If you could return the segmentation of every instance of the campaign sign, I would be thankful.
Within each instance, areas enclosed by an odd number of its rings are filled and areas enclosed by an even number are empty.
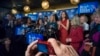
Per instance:
[[[28,13],[28,17],[30,17],[32,21],[37,21],[38,17],[38,16],[39,15],[35,14],[30,13],[29,15]]]
[[[22,27],[16,27],[15,31],[15,35],[23,35],[24,31],[24,28]]]
[[[73,8],[71,9],[67,9],[66,11],[70,20],[77,14],[77,8]]]
[[[31,32],[28,32],[26,35],[26,42],[29,44],[34,41],[37,40],[43,40],[43,36],[44,35]]]
[[[95,11],[98,7],[99,6],[98,2],[85,2],[87,3],[82,3],[78,5],[78,11],[79,15],[81,13],[91,13],[95,12]]]

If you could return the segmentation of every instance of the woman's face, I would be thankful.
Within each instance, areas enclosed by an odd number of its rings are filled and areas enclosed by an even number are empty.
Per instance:
[[[42,24],[43,23],[42,20],[39,20],[39,24]]]
[[[85,22],[85,18],[86,17],[82,16],[80,18],[80,23],[84,23]]]
[[[76,21],[77,22],[75,18],[74,17],[71,21],[71,25],[76,25]]]
[[[11,20],[12,18],[12,16],[8,14],[7,16],[6,16],[8,20]]]
[[[53,22],[54,21],[54,17],[53,14],[50,18],[50,22]]]
[[[6,39],[4,43],[5,45],[9,45],[11,43],[10,39]]]
[[[28,23],[31,23],[31,19],[28,19]]]
[[[66,16],[65,12],[61,12],[63,13],[61,14],[62,18],[65,18]]]
[[[100,17],[97,13],[97,15],[95,15],[94,20],[97,24],[99,23],[100,25]]]

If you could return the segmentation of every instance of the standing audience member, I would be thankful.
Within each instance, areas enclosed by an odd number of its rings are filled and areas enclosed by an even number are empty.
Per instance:
[[[56,33],[57,35],[58,25],[57,24],[55,15],[53,15],[55,14],[51,15],[49,20],[47,24],[48,28],[48,29],[52,30],[50,31],[51,35],[50,33],[51,37],[53,37],[57,39]]]
[[[3,19],[3,27],[5,28],[6,32],[6,37],[12,38],[14,34],[14,24],[15,26],[14,22],[15,24],[15,19],[14,15],[10,14],[7,14],[5,19]]]
[[[90,32],[90,36],[89,36],[93,43],[93,49],[92,56],[100,56],[100,11],[96,11],[98,12],[95,12],[94,16],[96,16],[94,18],[96,25]]]
[[[66,39],[68,36],[69,25],[69,21],[67,13],[64,11],[61,13],[61,19],[58,23],[58,24],[59,36],[60,34],[59,40],[62,42],[60,43],[66,44]]]
[[[27,21],[27,23],[26,23],[28,27],[31,27],[33,24],[31,18],[28,18]]]
[[[88,36],[89,30],[89,24],[87,23],[88,19],[85,15],[81,15],[83,16],[80,16],[80,21],[82,28],[83,26],[84,32],[84,38],[85,40]]]
[[[49,38],[47,42],[49,42],[53,48],[55,53],[54,55],[53,54],[49,54],[49,56],[74,56],[79,56],[76,52],[72,46],[70,46],[63,44],[55,39],[54,38],[50,38],[50,40]],[[37,46],[38,40],[37,40],[33,42],[27,47],[26,53],[25,51],[25,56],[42,56],[42,53],[43,54],[45,53],[39,52],[38,51],[35,55],[34,52],[36,48],[37,50]],[[46,56],[44,54],[43,56]]]
[[[81,25],[80,27],[80,23],[79,18],[78,16],[74,16],[72,20],[71,21],[71,27],[70,31],[69,38],[66,39],[67,42],[67,39],[71,39],[71,44],[77,52],[78,52],[80,48],[83,41],[83,29]]]
[[[37,22],[36,29],[41,31],[39,31],[39,33],[43,33],[43,32],[45,29],[44,24],[44,20],[43,22],[42,18],[39,18]]]
[[[90,30],[92,30],[95,26],[96,22],[95,24],[95,18],[94,20],[95,14],[94,16],[95,13],[92,14],[94,15],[91,15],[91,19],[90,26]]]
[[[43,22],[44,20],[44,25],[47,25],[48,20],[48,16],[45,16]]]
[[[24,56],[25,51],[26,47],[26,40],[25,35],[27,31],[28,33],[28,27],[30,23],[26,23],[28,22],[28,18],[30,17],[24,17],[18,21],[17,22],[16,26],[15,27],[15,35],[13,43],[14,41],[13,45],[14,51],[15,56]]]
[[[50,16],[50,18],[48,22],[48,26],[55,29],[55,30],[58,29],[57,24],[56,18],[54,14]]]
[[[0,40],[1,42],[3,38],[4,40],[6,32],[4,28],[1,26],[3,26],[2,23],[3,23],[1,19],[0,22]]]
[[[33,24],[31,18],[28,17],[27,20],[26,24],[25,24],[27,28],[26,29],[26,33],[32,30]]]
[[[2,45],[0,45],[0,56],[14,56],[13,53],[14,50],[12,49],[12,46],[11,46],[11,40],[9,38],[5,38]],[[13,51],[12,51],[13,50]]]

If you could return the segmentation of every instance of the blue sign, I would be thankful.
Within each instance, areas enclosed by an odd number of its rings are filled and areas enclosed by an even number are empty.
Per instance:
[[[38,39],[43,40],[43,36],[44,35],[31,32],[28,32],[26,35],[26,42],[29,44],[34,41],[36,40],[40,40]]]
[[[24,15],[20,13],[16,14],[15,15],[16,19],[21,19]]]
[[[24,28],[22,27],[16,27],[15,31],[15,35],[23,35],[24,33]]]
[[[29,17],[32,19],[30,20],[37,21],[38,17],[38,15],[36,14],[28,14],[28,18]]]
[[[74,8],[66,10],[67,13],[70,20],[77,14],[77,8]]]
[[[98,8],[99,5],[98,2],[86,2],[88,3],[83,3],[79,4],[78,8],[78,12],[79,14],[82,13],[91,13],[95,12],[96,8]]]

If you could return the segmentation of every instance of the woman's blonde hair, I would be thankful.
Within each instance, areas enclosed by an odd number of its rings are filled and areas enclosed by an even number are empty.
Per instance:
[[[79,26],[80,25],[80,21],[78,16],[74,16],[72,20],[71,19],[71,24]]]
[[[56,20],[54,14],[52,14],[49,19],[48,21],[51,22],[51,18],[53,17],[52,23],[53,22],[57,21]]]

